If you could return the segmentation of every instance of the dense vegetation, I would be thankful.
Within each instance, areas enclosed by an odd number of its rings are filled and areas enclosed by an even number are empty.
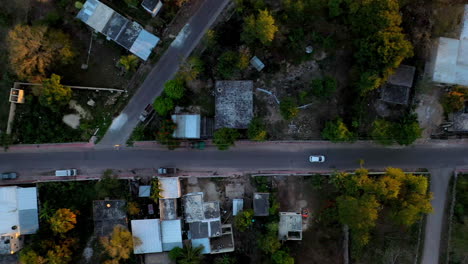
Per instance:
[[[458,175],[458,179],[456,183],[456,198],[454,208],[454,216],[452,222],[452,231],[450,245],[450,253],[449,264],[462,264],[468,257],[468,174]]]

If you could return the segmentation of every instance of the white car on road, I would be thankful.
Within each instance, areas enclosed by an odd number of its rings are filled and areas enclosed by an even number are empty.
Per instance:
[[[309,157],[309,161],[312,163],[316,163],[318,162],[320,163],[325,162],[325,156],[321,155],[312,155]]]

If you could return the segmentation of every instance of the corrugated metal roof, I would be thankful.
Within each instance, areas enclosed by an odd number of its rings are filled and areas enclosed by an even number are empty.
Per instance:
[[[243,199],[233,199],[233,214],[234,216],[238,214],[239,212],[243,210]]]
[[[0,234],[5,234],[18,232],[10,228],[13,226],[19,226],[19,219],[17,211],[17,201],[16,186],[12,186],[10,187],[0,187]]]
[[[143,186],[139,186],[139,197],[148,197],[150,196],[151,186],[149,185],[141,185]]]
[[[254,56],[250,61],[251,65],[255,67],[258,70],[256,71],[261,71],[265,66],[263,62],[256,56]]]
[[[211,249],[210,242],[209,238],[201,238],[199,239],[192,239],[191,241],[192,247],[196,248],[200,246],[203,246],[202,254],[209,254],[211,253]]]
[[[141,245],[134,247],[134,254],[141,254],[162,252],[162,245],[161,234],[160,223],[159,219],[146,219],[142,220],[131,220],[132,233],[134,237],[138,237],[141,241]]]
[[[173,198],[177,198],[181,197],[181,192],[179,178],[177,177],[158,177],[160,185],[162,190],[161,194],[162,198],[167,199]]]
[[[15,186],[9,187],[0,187],[0,234],[16,233],[23,234],[35,234],[39,227],[38,221],[37,198],[37,191],[36,187],[22,188]],[[17,229],[13,230],[12,226],[17,226]]]
[[[181,248],[183,247],[182,242],[182,238],[181,221],[182,220],[179,219],[175,220],[171,220],[161,221],[162,241],[163,252],[164,251],[169,251],[176,247],[180,247]]]
[[[177,126],[177,127],[173,134],[173,137],[178,138],[191,138],[196,139],[200,138],[200,134],[201,116],[199,115],[194,115],[184,114],[182,115],[172,115],[172,119]]]
[[[143,29],[144,30],[141,30],[138,36],[133,44],[129,50],[136,55],[142,59],[146,61],[151,53],[153,48],[156,46],[160,39],[154,35]]]

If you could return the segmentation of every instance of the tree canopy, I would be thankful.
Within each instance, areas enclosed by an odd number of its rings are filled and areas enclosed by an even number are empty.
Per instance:
[[[137,246],[141,244],[141,240],[137,237],[133,237],[130,231],[126,228],[120,225],[114,226],[114,228],[112,233],[110,237],[102,237],[100,241],[106,252],[112,259],[117,260],[124,260],[129,258],[134,246]]]
[[[35,89],[35,93],[39,95],[39,101],[41,105],[49,108],[55,112],[59,112],[63,106],[68,104],[72,96],[72,91],[70,87],[64,86],[60,83],[61,79],[60,75],[52,74],[51,77],[42,81],[42,85]]]
[[[119,64],[123,67],[124,67],[127,72],[132,72],[136,71],[137,67],[138,67],[139,61],[138,57],[132,54],[124,56],[122,56],[119,61]]]
[[[337,119],[333,121],[328,121],[325,125],[325,127],[322,132],[322,137],[333,142],[350,142],[355,140],[355,136],[347,127],[341,119]]]
[[[217,146],[219,150],[225,150],[229,149],[230,146],[233,146],[235,141],[240,137],[240,133],[235,129],[229,128],[222,128],[215,131],[214,136],[213,143]]]
[[[292,97],[284,97],[286,98],[282,98],[282,99],[279,106],[281,116],[286,120],[290,120],[298,115],[299,111],[298,107],[295,101]]]
[[[247,133],[250,140],[257,141],[262,141],[266,140],[267,136],[267,132],[264,124],[261,119],[257,118],[253,118],[249,124]]]
[[[164,91],[166,95],[170,98],[175,100],[180,99],[184,96],[185,90],[185,86],[184,81],[183,79],[179,77],[171,80],[165,83],[164,87]]]
[[[77,222],[75,213],[69,209],[65,208],[60,208],[55,212],[53,216],[48,219],[51,229],[54,233],[65,233],[69,231],[74,228]]]
[[[169,252],[169,258],[175,261],[179,264],[201,264],[202,258],[202,256],[203,246],[196,247],[192,247],[192,243],[188,243],[182,248],[176,247]]]
[[[169,114],[174,108],[174,103],[172,99],[164,95],[161,95],[156,98],[153,104],[153,107],[157,113],[161,116],[165,116]]]
[[[275,20],[269,11],[265,9],[266,10],[259,10],[258,16],[251,15],[245,18],[242,36],[242,40],[248,44],[252,44],[258,41],[264,45],[268,45],[274,40],[275,34],[278,30],[278,28],[275,24]]]
[[[8,32],[7,42],[7,46],[9,53],[9,57],[10,67],[19,79],[35,82],[39,81],[46,76],[48,72],[54,64],[67,64],[71,62],[75,55],[70,37],[61,31],[40,25],[36,26],[18,25]]]
[[[253,210],[251,209],[247,209],[240,212],[235,216],[234,221],[235,226],[239,231],[243,232],[247,230],[253,224],[252,221],[254,214]]]

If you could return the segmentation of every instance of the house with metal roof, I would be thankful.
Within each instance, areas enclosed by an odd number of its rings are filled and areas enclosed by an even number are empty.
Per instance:
[[[253,203],[254,213],[255,216],[268,216],[269,214],[269,209],[270,205],[269,204],[269,200],[270,194],[268,193],[254,193]]]
[[[279,213],[280,217],[278,233],[278,238],[281,240],[302,240],[302,216],[300,213],[290,212],[281,212]]]
[[[162,8],[163,4],[160,0],[144,0],[141,4],[142,7],[154,17],[155,17],[160,10]]]
[[[180,184],[179,177],[158,177],[159,183],[162,190],[160,194],[163,200],[164,199],[171,199],[180,198],[181,196],[181,189]]]
[[[163,252],[164,251],[169,251],[176,247],[180,247],[181,248],[183,247],[182,240],[182,229],[181,222],[180,218],[175,220],[167,220],[161,221],[162,243]]]
[[[160,219],[142,219],[140,220],[132,220],[131,223],[132,233],[133,237],[140,239],[141,243],[140,245],[134,247],[134,254],[141,254],[163,252],[161,233]]]
[[[117,225],[127,226],[126,205],[126,200],[97,200],[93,202],[93,209],[94,231],[95,235],[99,237],[108,236],[112,233],[114,227]]]
[[[456,84],[466,86],[468,86],[468,5],[465,5],[464,15],[462,24],[463,24],[459,39],[441,37],[435,42],[434,49],[428,71],[430,76],[434,82],[445,84]]]
[[[87,0],[76,17],[81,20],[96,31],[105,35],[110,40],[114,41],[140,58],[146,61],[151,53],[153,48],[156,46],[160,39],[144,29],[141,25],[126,18],[115,11],[106,5],[97,0]]]
[[[173,138],[194,139],[200,139],[201,123],[201,116],[198,114],[178,114],[176,115],[172,115],[171,117],[173,121],[176,125],[176,128],[173,134]]]
[[[9,186],[7,187],[0,187],[0,254],[13,254],[21,249],[23,244],[22,236],[25,235],[35,234],[39,228],[37,198],[37,187],[31,187],[25,188],[14,186]]]
[[[249,81],[217,81],[215,85],[215,129],[225,128],[247,129],[253,117],[253,81],[247,80]]]

